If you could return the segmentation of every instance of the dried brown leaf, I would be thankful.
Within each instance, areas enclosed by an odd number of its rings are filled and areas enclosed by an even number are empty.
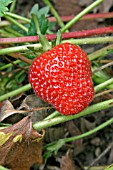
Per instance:
[[[74,123],[73,121],[70,121],[66,122],[66,125],[67,129],[69,132],[71,136],[76,136],[81,134],[80,130],[79,129]],[[74,150],[76,150],[76,154],[80,153],[83,149],[84,147],[83,143],[83,139],[81,139],[79,140],[73,141],[73,145],[74,145],[76,149]]]
[[[101,13],[109,12],[110,8],[113,7],[113,0],[107,0],[105,1],[95,8],[93,10],[94,12],[98,12],[97,11]]]
[[[2,121],[13,114],[14,114],[14,108],[10,101],[9,100],[5,100],[7,101],[2,102],[2,105],[0,115],[0,123]],[[10,110],[10,111],[9,112],[9,110]]]
[[[46,109],[42,110],[44,109],[40,110],[35,110],[35,108],[41,108],[48,107],[49,105],[49,104],[45,102],[35,95],[28,95],[23,101],[20,107],[19,108],[19,109],[23,109],[24,107],[24,109],[29,110],[34,109],[32,119],[33,123],[34,122],[42,120],[47,116],[48,116],[48,114],[52,113],[54,109],[48,109],[48,110]]]
[[[78,5],[83,6],[81,7],[86,6],[87,6],[93,2],[93,0],[83,1],[85,0],[79,0],[78,3]]]
[[[94,128],[96,123],[96,120],[94,116],[90,116],[92,117],[88,117],[87,119],[85,118],[81,118],[80,121],[80,128],[82,132],[83,133],[90,130]]]
[[[61,170],[80,170],[80,168],[74,164],[74,162],[72,158],[72,153],[69,149],[65,156],[62,157],[60,166],[61,168]]]
[[[25,170],[30,169],[30,166],[35,163],[41,163],[42,161],[42,138],[44,136],[40,134],[32,128],[32,124],[30,116],[27,116],[17,123],[7,128],[0,131],[1,132],[7,135],[7,134],[12,133],[6,141],[1,147],[0,145],[0,164],[12,169],[13,170],[18,170],[23,169]]]

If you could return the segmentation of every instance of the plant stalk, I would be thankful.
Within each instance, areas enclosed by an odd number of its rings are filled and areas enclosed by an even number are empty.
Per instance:
[[[112,123],[113,123],[113,118],[110,119],[105,122],[101,124],[95,128],[91,130],[80,135],[68,138],[64,138],[64,140],[63,138],[64,142],[69,142],[77,140],[88,136],[94,133],[95,133],[100,130],[104,128]]]
[[[25,26],[18,22],[14,19],[9,16],[5,15],[4,17],[9,21],[17,26],[23,30],[24,30],[27,34],[28,30]]]
[[[112,107],[113,105],[113,99],[109,99],[111,100],[106,100],[106,101],[95,104],[88,107],[78,114],[67,116],[60,116],[47,120],[40,121],[33,124],[33,128],[36,130],[41,130],[42,128],[46,128],[51,126],[59,124],[70,120],[79,118],[80,117],[85,116],[92,113],[108,108]]]
[[[2,101],[8,99],[10,97],[12,97],[24,92],[30,90],[31,89],[31,85],[30,84],[26,84],[28,85],[25,85],[22,87],[11,92],[5,94],[1,96],[0,97],[0,101]]]
[[[62,39],[78,38],[86,37],[96,35],[106,34],[109,33],[113,33],[113,26],[108,26],[110,27],[98,28],[90,30],[77,31],[73,32],[63,33],[62,35]],[[37,42],[39,41],[39,37],[37,36],[24,36],[24,37],[8,38],[0,38],[0,44],[5,44],[18,43],[33,42]],[[56,38],[56,34],[47,34],[45,35],[48,40],[54,40]]]
[[[64,27],[64,24],[59,15],[53,6],[50,2],[49,0],[43,0],[44,3],[50,7],[51,12],[54,16],[56,19],[58,23],[61,28]]]
[[[98,37],[94,38],[96,37],[90,38],[75,39],[71,40],[73,39],[67,40],[63,40],[62,43],[67,42],[74,44],[80,45],[83,44],[95,44],[110,43],[112,42],[113,44],[113,36],[108,36],[104,37]],[[16,47],[12,47],[6,48],[0,50],[0,55],[1,55],[13,52],[29,51],[29,49],[33,47],[35,49],[33,50],[40,48],[41,46],[41,44],[28,44],[30,45],[25,45]]]
[[[95,93],[96,93],[104,88],[109,85],[113,83],[113,78],[110,79],[94,87],[94,89]]]
[[[76,16],[70,21],[62,28],[61,27],[61,31],[62,33],[66,31],[67,30],[79,20],[80,20],[81,16],[82,17],[89,12],[95,7],[97,6],[105,0],[96,0],[95,2],[90,5]]]

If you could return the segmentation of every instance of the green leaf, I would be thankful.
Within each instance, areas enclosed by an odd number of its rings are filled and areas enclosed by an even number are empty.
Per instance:
[[[49,26],[48,21],[46,17],[47,15],[48,17],[49,7],[47,6],[48,7],[44,7],[39,10],[39,6],[40,5],[36,4],[32,7],[30,14],[35,14],[39,23],[40,30],[42,34],[45,34]],[[32,19],[31,17],[31,22],[29,26],[28,33],[28,35],[33,36],[33,35],[37,35],[37,32],[35,24],[33,20],[33,17]],[[32,15],[30,16],[32,17]]]
[[[13,0],[0,0],[0,17],[4,16],[4,14],[7,10],[8,11],[7,5],[8,6],[11,2],[12,4]]]
[[[39,5],[37,4],[35,4],[32,8],[30,12],[30,16],[32,13],[36,14],[39,19],[41,16],[41,15],[45,15],[45,17],[47,17],[49,12],[49,7],[47,6],[40,9],[39,10]]]
[[[59,141],[48,144],[45,148],[48,152],[49,151],[54,152],[55,156],[57,154],[59,150],[65,143],[66,142],[62,139],[59,140]]]
[[[49,7],[47,6],[42,8],[38,11],[38,13],[37,14],[40,19],[41,15],[45,15],[43,16],[47,17],[49,12]]]
[[[37,4],[35,4],[32,8],[30,12],[30,16],[32,13],[37,14],[37,13],[39,9],[39,5]]]
[[[31,36],[37,35],[37,33],[34,21],[35,20],[31,19],[31,23],[30,23],[28,31],[28,35]]]
[[[44,34],[45,34],[48,28],[48,21],[43,14],[39,19],[37,16],[36,16],[38,20],[40,28],[41,33]],[[35,24],[33,19],[32,17],[31,22],[28,29],[28,35],[31,36],[37,35],[37,32]]]
[[[40,28],[42,34],[45,34],[48,28],[48,21],[45,17],[44,14],[42,15],[41,16],[38,20],[39,20],[39,24]]]

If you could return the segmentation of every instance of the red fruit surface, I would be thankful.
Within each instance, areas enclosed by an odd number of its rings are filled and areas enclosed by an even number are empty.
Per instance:
[[[31,84],[36,94],[37,95],[45,101],[53,105],[56,109],[56,110],[65,115],[70,115],[79,113],[81,111],[89,105],[93,98],[94,94],[94,89],[92,83],[92,77],[90,62],[85,52],[83,52],[81,48],[72,44],[68,43],[64,43],[54,47],[54,48],[49,51],[42,54],[34,60],[30,68],[29,73],[29,81]]]

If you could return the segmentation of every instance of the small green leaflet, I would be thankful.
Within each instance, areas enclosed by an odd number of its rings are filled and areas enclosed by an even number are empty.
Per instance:
[[[36,14],[38,18],[42,16],[40,15],[45,15],[47,18],[49,11],[49,7],[47,6],[40,9],[39,10],[39,5],[37,4],[35,4],[32,8],[30,12],[31,15],[32,13]]]
[[[4,16],[4,14],[7,10],[8,11],[7,5],[8,6],[11,2],[12,4],[13,0],[0,0],[0,17]]]
[[[40,27],[40,29],[42,34],[45,34],[49,26],[49,25],[48,21],[46,17],[48,16],[49,8],[48,6],[44,7],[40,9],[39,10],[39,5],[37,4],[35,4],[32,8],[30,12],[30,14],[35,14],[38,20]],[[33,18],[31,18],[31,22],[29,26],[28,33],[28,35],[34,36],[32,35],[37,35],[37,33],[34,21],[33,22]]]

